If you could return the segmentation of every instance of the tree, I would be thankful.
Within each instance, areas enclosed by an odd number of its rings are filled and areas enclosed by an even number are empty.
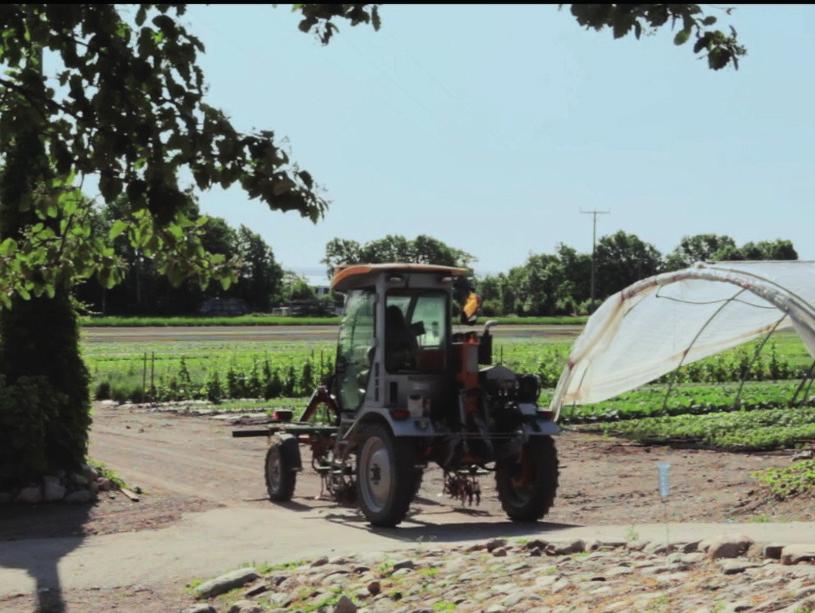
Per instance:
[[[237,242],[238,256],[241,262],[241,266],[238,281],[234,289],[236,294],[245,301],[256,311],[268,311],[273,300],[280,295],[283,272],[281,267],[275,260],[272,250],[259,235],[245,226],[241,226],[237,233]]]
[[[665,268],[670,271],[677,270],[690,266],[696,262],[719,259],[720,254],[736,249],[735,241],[729,236],[712,234],[698,234],[691,236],[684,236],[677,247],[665,259]]]
[[[627,234],[623,230],[611,235],[602,237],[597,243],[596,256],[597,291],[598,297],[603,298],[611,295],[637,281],[657,273],[661,265],[661,256],[658,250],[652,245],[643,241],[633,234]]]
[[[681,28],[674,37],[674,44],[681,45],[687,43],[693,34],[695,38],[693,53],[701,53],[706,56],[709,69],[718,70],[732,64],[737,70],[739,58],[746,55],[746,49],[739,43],[735,29],[731,25],[729,34],[717,29],[711,29],[719,20],[714,16],[705,14],[700,5],[696,4],[571,4],[571,12],[580,25],[599,31],[606,28],[611,29],[615,39],[623,37],[633,32],[638,40],[643,33],[653,33],[670,22],[672,29],[679,23]],[[733,8],[723,8],[723,12],[729,16],[732,12]]]
[[[202,242],[205,221],[189,219],[187,190],[239,185],[251,199],[262,199],[272,210],[295,211],[317,222],[327,207],[310,174],[296,165],[268,130],[241,135],[222,112],[206,103],[204,75],[197,62],[204,45],[179,22],[185,5],[138,5],[131,20],[116,5],[66,4],[32,5],[0,5],[0,253],[0,373],[9,389],[35,379],[51,389],[53,402],[30,420],[45,425],[38,440],[27,430],[4,428],[0,434],[0,448],[22,440],[45,449],[45,458],[31,472],[76,467],[86,455],[88,418],[88,375],[79,355],[75,314],[71,302],[71,288],[94,274],[102,285],[109,288],[122,279],[123,267],[112,246],[117,237],[125,237],[142,257],[152,258],[157,269],[175,284],[192,277],[204,286],[215,276],[227,287],[236,274],[223,255],[208,253]],[[376,8],[363,5],[295,5],[303,15],[300,30],[315,32],[325,44],[337,29],[333,18],[380,27]],[[125,194],[125,208],[106,233],[90,223],[94,204],[83,198],[80,189],[87,175],[98,175],[102,202],[109,205]],[[193,186],[180,185],[182,171],[195,179]],[[43,56],[54,69],[45,75]],[[28,478],[22,468],[16,477]]]
[[[322,261],[326,266],[329,278],[336,266],[360,263],[379,263],[398,262],[431,264],[466,267],[476,260],[474,256],[460,249],[454,248],[435,238],[425,235],[418,235],[415,239],[410,240],[400,235],[388,235],[383,238],[360,245],[357,241],[337,238],[331,240],[326,246],[325,256]]]

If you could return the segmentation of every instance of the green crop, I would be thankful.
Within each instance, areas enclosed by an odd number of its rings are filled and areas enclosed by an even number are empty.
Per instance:
[[[815,460],[810,459],[796,462],[787,467],[779,468],[771,468],[753,473],[754,477],[768,486],[774,494],[780,498],[786,498],[798,495],[810,495],[815,493]]]

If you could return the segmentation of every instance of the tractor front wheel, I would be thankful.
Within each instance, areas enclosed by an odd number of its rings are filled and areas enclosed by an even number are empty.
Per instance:
[[[410,440],[395,437],[387,426],[379,424],[370,424],[362,427],[359,435],[360,441],[357,460],[357,473],[356,477],[357,497],[362,512],[373,526],[392,527],[400,523],[406,515],[417,488],[416,457],[414,446]]]
[[[500,501],[504,510],[512,521],[525,521],[530,522],[539,520],[548,512],[554,503],[557,489],[559,472],[557,455],[554,442],[550,436],[534,436],[524,445],[520,457],[517,461],[503,461],[496,466],[496,484]]]

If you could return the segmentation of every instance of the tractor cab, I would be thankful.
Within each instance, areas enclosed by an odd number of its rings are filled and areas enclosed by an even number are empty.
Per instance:
[[[477,376],[479,341],[475,334],[452,334],[453,296],[469,274],[467,269],[442,266],[407,264],[349,265],[336,271],[331,288],[346,294],[345,313],[340,326],[335,378],[333,391],[343,411],[355,412],[363,408],[387,409],[392,416],[429,417],[442,420],[449,413],[455,420],[457,403],[455,383],[464,366]],[[480,301],[472,298],[461,305],[460,309],[472,321]]]

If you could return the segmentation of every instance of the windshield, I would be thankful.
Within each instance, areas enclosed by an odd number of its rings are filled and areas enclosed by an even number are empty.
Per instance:
[[[386,369],[390,372],[437,372],[443,369],[447,335],[449,302],[446,292],[426,291],[424,292],[392,292],[388,294],[386,303],[385,334],[385,353]]]
[[[375,293],[371,290],[354,290],[348,293],[345,311],[340,327],[336,370],[337,376],[337,384],[341,407],[345,410],[353,410],[358,408],[364,400],[375,347]]]

